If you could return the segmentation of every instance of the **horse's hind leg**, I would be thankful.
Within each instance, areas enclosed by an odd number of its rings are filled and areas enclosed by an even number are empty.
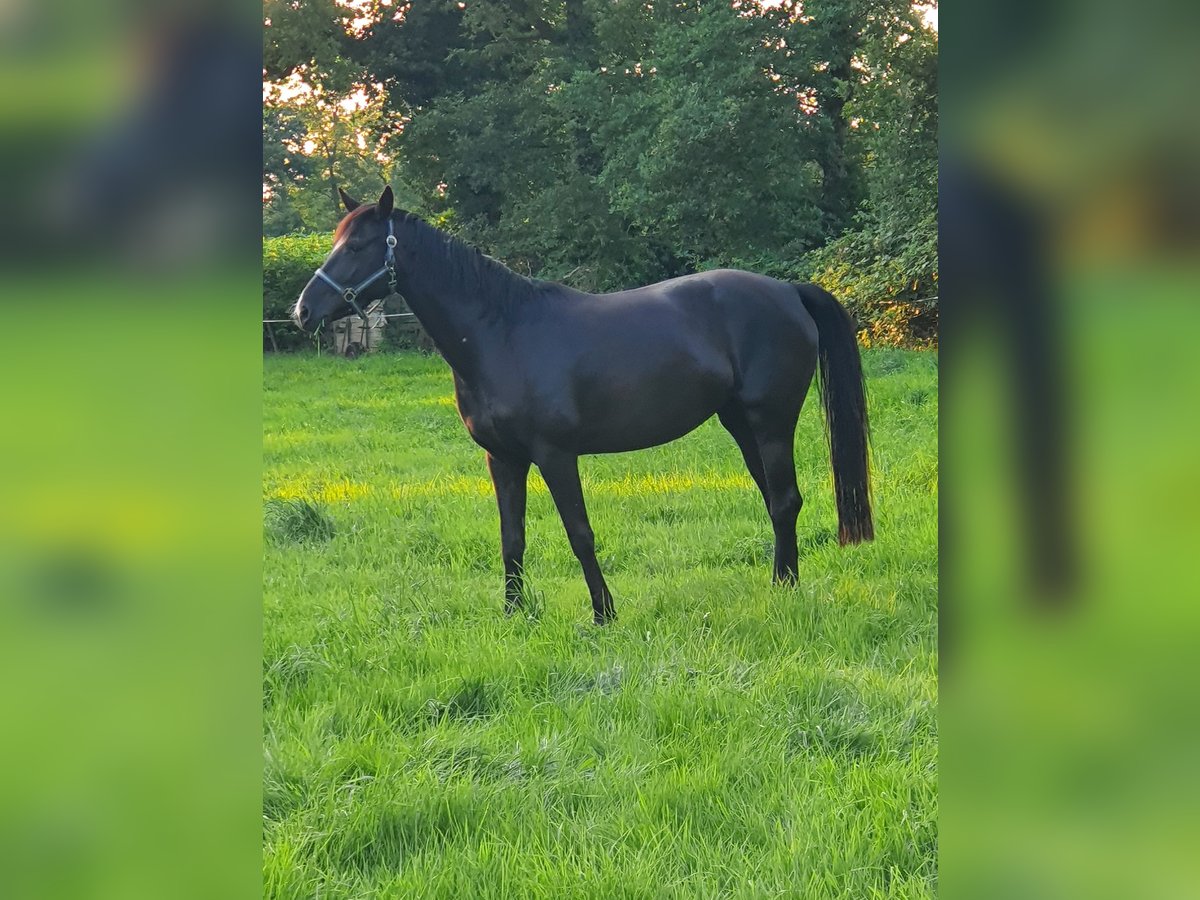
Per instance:
[[[767,485],[768,507],[775,535],[775,548],[773,578],[777,583],[794,583],[797,577],[798,559],[796,523],[803,501],[797,485],[793,452],[794,434],[798,413],[750,409],[747,415],[756,439],[764,470]]]
[[[760,492],[769,512],[770,508],[769,495],[765,472],[757,441],[744,409],[734,400],[718,411],[718,417],[722,425],[732,436],[740,449],[749,472]]]

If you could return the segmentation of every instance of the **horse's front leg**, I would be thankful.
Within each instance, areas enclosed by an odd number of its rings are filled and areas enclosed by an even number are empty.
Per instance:
[[[530,465],[529,461],[515,461],[499,458],[488,452],[487,461],[497,499],[500,519],[502,553],[505,576],[505,612],[510,615],[523,606],[523,559],[525,547],[525,523],[527,488],[527,478]]]
[[[557,451],[551,451],[538,456],[538,466],[557,507],[573,551],[581,564],[591,597],[595,624],[601,625],[616,619],[612,596],[601,572],[595,552],[594,536],[588,519],[578,472],[578,456]]]

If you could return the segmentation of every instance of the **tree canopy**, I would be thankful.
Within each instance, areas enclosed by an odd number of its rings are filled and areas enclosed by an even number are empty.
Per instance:
[[[710,267],[737,266],[796,280],[814,278],[848,300],[880,339],[928,339],[936,325],[936,305],[913,305],[937,293],[937,34],[910,0],[410,0],[266,0],[264,70],[264,233],[329,230],[339,217],[335,186],[369,197],[391,182],[402,205],[475,243],[520,271],[592,290],[620,289]]]

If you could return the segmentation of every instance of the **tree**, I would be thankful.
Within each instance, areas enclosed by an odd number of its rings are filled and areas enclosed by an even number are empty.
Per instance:
[[[856,228],[815,255],[814,268],[833,290],[848,298],[877,340],[935,340],[937,324],[937,145],[938,123],[937,94],[938,34],[923,25],[914,10],[906,7],[873,21],[864,46],[865,81],[855,104],[847,109],[861,119],[866,153],[864,171],[869,194],[856,215]]]
[[[357,193],[377,192],[387,180],[392,160],[390,142],[400,125],[385,110],[381,85],[360,84],[347,94],[333,94],[320,85],[294,79],[269,85],[264,93],[264,164],[275,168],[263,172],[269,207],[276,199],[292,208],[302,224],[310,230],[330,230],[343,215],[336,188],[341,185]]]
[[[751,0],[423,0],[419,3],[355,2],[353,12],[337,0],[269,0],[265,73],[274,89],[264,123],[265,229],[326,228],[336,219],[335,184],[371,193],[385,176],[396,185],[409,208],[431,217],[522,271],[596,290],[622,288],[713,266],[734,265],[797,280],[815,273],[852,300],[865,320],[926,292],[936,280],[936,39],[908,0],[790,0],[765,7]]]

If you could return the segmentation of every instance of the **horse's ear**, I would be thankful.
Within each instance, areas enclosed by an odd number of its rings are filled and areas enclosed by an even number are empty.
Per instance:
[[[356,200],[351,197],[340,187],[338,187],[338,193],[342,203],[347,212],[352,212],[361,205],[360,201]]]
[[[394,197],[392,189],[389,184],[383,191],[378,202],[378,213],[381,218],[386,218],[392,215],[394,207]]]

